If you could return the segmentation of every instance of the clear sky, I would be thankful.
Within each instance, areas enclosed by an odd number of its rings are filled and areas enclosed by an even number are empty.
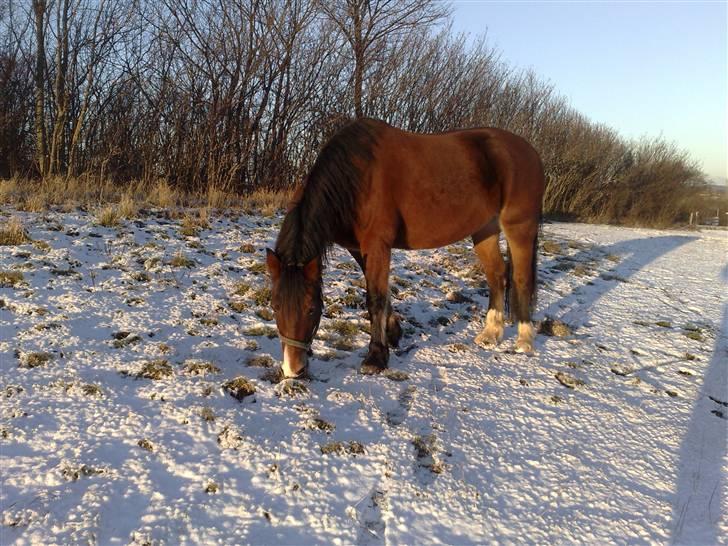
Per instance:
[[[726,179],[728,96],[727,35],[728,17],[726,1],[544,1],[454,0],[453,4],[453,31],[479,35],[486,32],[490,43],[498,48],[507,62],[521,68],[530,68],[547,80],[579,110],[593,120],[612,126],[627,138],[661,135],[689,152],[710,177]]]

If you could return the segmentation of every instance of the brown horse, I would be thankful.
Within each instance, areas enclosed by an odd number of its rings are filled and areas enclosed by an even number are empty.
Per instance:
[[[371,323],[371,341],[360,371],[369,375],[387,368],[390,346],[396,346],[401,336],[400,322],[390,306],[389,279],[391,249],[421,249],[443,247],[471,235],[475,251],[485,270],[490,289],[489,304],[483,331],[476,338],[476,343],[492,347],[503,337],[505,305],[509,299],[511,316],[518,321],[517,352],[533,352],[534,333],[530,318],[535,293],[537,241],[544,188],[544,173],[539,155],[525,140],[507,131],[491,128],[468,129],[440,134],[418,134],[400,130],[378,120],[362,119],[349,124],[333,136],[322,149],[303,186],[297,191],[281,227],[274,251],[267,249],[267,265],[272,281],[272,301],[284,356],[283,371],[286,377],[299,377],[306,371],[308,354],[322,314],[322,269],[328,249],[335,243],[349,250],[364,272],[367,288],[367,302]],[[508,243],[510,265],[507,269],[499,248],[499,236],[502,229]]]

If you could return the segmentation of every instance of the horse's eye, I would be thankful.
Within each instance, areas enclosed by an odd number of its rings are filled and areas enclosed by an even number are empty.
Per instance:
[[[311,307],[308,312],[310,316],[311,315],[314,315],[315,311],[316,313],[316,309],[315,307]]]

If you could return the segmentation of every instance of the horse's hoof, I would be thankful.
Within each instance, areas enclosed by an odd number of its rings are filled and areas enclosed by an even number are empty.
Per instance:
[[[494,348],[498,343],[498,337],[495,335],[489,335],[484,332],[482,332],[475,337],[475,343],[479,346],[488,349]]]
[[[532,354],[534,351],[533,344],[529,341],[523,340],[517,340],[515,350],[517,353]]]
[[[364,361],[360,368],[360,373],[363,375],[375,375],[379,374],[388,367],[386,365],[382,366],[378,364]]]

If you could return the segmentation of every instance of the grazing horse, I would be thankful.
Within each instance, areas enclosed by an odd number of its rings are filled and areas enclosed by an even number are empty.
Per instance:
[[[286,377],[299,377],[306,372],[308,354],[322,315],[322,269],[328,249],[335,243],[349,250],[365,274],[372,337],[360,372],[367,374],[378,373],[387,367],[390,346],[396,346],[402,334],[398,318],[392,311],[389,294],[389,274],[392,249],[422,249],[442,247],[471,235],[475,251],[486,272],[490,293],[484,328],[474,341],[483,346],[494,346],[503,336],[505,307],[509,304],[511,316],[518,322],[517,352],[533,352],[534,332],[530,318],[536,287],[536,254],[544,188],[544,175],[541,160],[532,146],[523,139],[507,131],[493,128],[479,128],[436,134],[418,134],[397,129],[381,121],[360,118],[337,132],[324,146],[301,188],[297,191],[285,217],[274,250],[267,249],[267,266],[272,282],[272,302],[283,352],[283,372]],[[501,255],[498,240],[502,229],[508,245],[509,268]]]

